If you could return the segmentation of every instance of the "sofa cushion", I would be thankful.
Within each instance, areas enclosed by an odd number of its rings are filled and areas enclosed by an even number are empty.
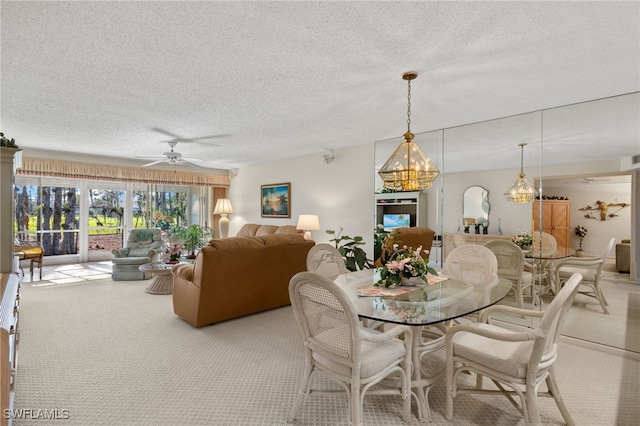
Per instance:
[[[255,236],[257,229],[262,225],[256,224],[248,223],[244,225],[243,225],[239,231],[237,232],[236,236],[240,237],[245,236]]]
[[[264,248],[264,243],[262,239],[258,237],[243,236],[241,237],[236,237],[219,239],[215,239],[210,241],[209,246],[217,250],[232,250],[236,249],[259,248]]]
[[[304,238],[302,234],[274,234],[272,235],[267,235],[260,237],[265,247],[269,247],[278,245],[287,244],[302,243],[304,242]]]
[[[283,225],[285,226],[280,226],[275,230],[274,234],[304,234],[304,230],[298,230],[295,226],[291,225]]]
[[[256,231],[255,235],[256,237],[260,237],[266,235],[270,235],[275,233],[278,227],[279,226],[273,225],[261,225]]]

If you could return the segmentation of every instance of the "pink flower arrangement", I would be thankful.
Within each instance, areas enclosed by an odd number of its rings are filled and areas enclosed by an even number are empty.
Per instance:
[[[175,261],[179,260],[179,259],[182,254],[182,247],[176,244],[170,249],[166,249],[169,255],[169,260],[171,261]]]
[[[432,268],[428,266],[427,262],[420,254],[428,254],[428,250],[422,250],[421,246],[416,249],[404,245],[401,249],[396,243],[393,248],[394,251],[389,260],[380,270],[380,280],[373,285],[377,286],[392,287],[401,284],[403,278],[412,278],[416,277],[420,278],[426,282],[426,277],[427,273],[437,276],[437,272]]]

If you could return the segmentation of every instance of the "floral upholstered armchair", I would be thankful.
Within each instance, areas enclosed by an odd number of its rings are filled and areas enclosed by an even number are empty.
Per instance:
[[[150,272],[143,272],[139,270],[139,266],[146,263],[153,263],[157,258],[157,254],[161,252],[162,246],[162,239],[160,229],[133,229],[128,238],[125,247],[113,250],[113,259],[112,280],[139,280],[151,278]]]

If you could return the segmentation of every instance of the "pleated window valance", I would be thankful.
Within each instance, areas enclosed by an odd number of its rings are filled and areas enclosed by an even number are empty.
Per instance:
[[[207,186],[228,188],[230,184],[230,177],[225,175],[198,173],[179,171],[159,170],[102,164],[78,162],[37,158],[23,157],[21,166],[16,171],[16,175],[29,175],[79,179],[88,179],[108,181],[133,182],[156,184],[171,184],[191,186]]]

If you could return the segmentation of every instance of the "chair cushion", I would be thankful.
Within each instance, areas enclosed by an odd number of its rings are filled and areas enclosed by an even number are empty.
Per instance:
[[[574,267],[570,266],[561,266],[559,269],[559,275],[561,279],[567,279],[571,277],[575,273],[579,273],[583,275],[583,281],[595,281],[596,277],[596,269]]]
[[[140,265],[146,263],[151,263],[151,259],[147,256],[143,256],[139,257],[131,257],[113,258],[112,262],[114,263],[112,264],[123,265]]]
[[[127,256],[132,257],[148,257],[149,255],[150,248],[148,247],[143,247],[139,248],[130,248]]]
[[[457,332],[453,338],[454,354],[486,366],[492,369],[515,377],[524,378],[527,372],[527,364],[529,360],[533,343],[532,341],[522,342],[505,342],[488,338],[469,332]],[[500,327],[489,324],[477,323],[476,326],[483,329],[505,333],[513,333],[513,331]]]
[[[405,347],[402,341],[396,338],[381,343],[362,340],[361,353],[361,372],[360,377],[365,378],[370,377],[382,371],[395,361],[403,359],[405,352]],[[351,377],[351,372],[350,368],[342,364],[324,357],[313,351],[313,359],[319,364],[346,377]],[[327,331],[331,333],[332,329]]]

